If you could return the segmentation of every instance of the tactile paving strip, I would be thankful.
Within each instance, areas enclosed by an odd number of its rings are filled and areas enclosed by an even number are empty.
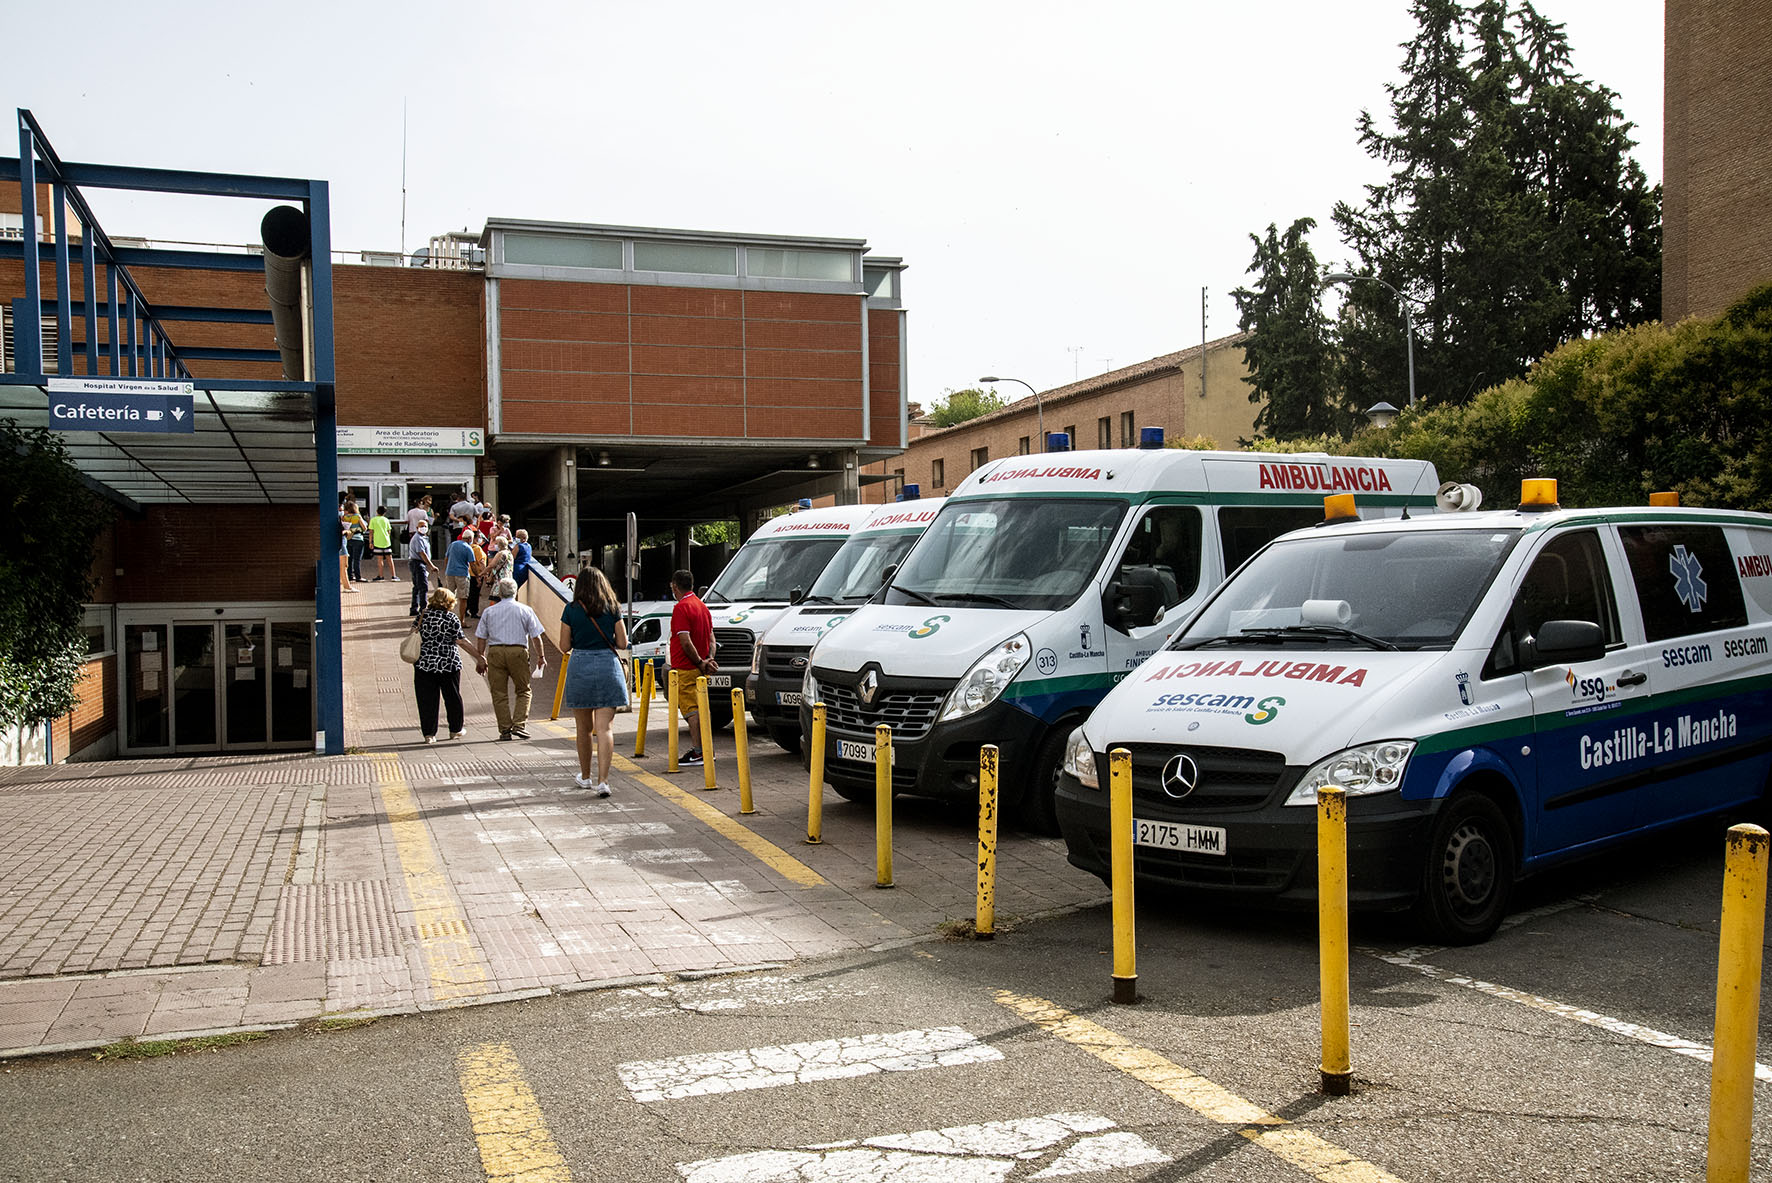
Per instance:
[[[278,909],[263,964],[321,961],[361,960],[402,955],[403,937],[385,881],[373,880],[285,886],[281,893]]]

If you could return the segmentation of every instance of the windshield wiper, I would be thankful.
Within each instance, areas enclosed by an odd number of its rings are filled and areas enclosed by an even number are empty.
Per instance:
[[[1283,639],[1278,630],[1251,630],[1241,634],[1210,636],[1212,637],[1178,639],[1168,647],[1172,650],[1182,651],[1215,646],[1230,646],[1254,643],[1279,644]]]
[[[843,602],[842,600],[821,594],[819,595],[810,595],[802,599],[801,604],[833,604]]]
[[[708,590],[707,596],[704,602],[712,602],[718,596],[719,601],[725,603],[731,603],[732,601],[722,593],[712,588]]]
[[[1398,651],[1399,647],[1389,641],[1340,626],[1299,624],[1275,628],[1245,629],[1244,636],[1283,639],[1299,637],[1326,641],[1340,639],[1350,640],[1369,648],[1387,651]]]
[[[1011,609],[1018,609],[1022,606],[1003,597],[987,593],[977,592],[963,592],[959,593],[939,593],[935,599],[965,602],[987,603]]]
[[[929,606],[940,606],[936,600],[922,592],[895,584],[890,584],[890,590],[896,591],[911,597]]]

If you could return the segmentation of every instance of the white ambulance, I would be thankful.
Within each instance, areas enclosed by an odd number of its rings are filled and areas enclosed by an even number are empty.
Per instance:
[[[1047,832],[1055,828],[1052,795],[1067,736],[1110,687],[1157,650],[1227,574],[1272,537],[1321,518],[1324,492],[1356,489],[1377,512],[1433,511],[1438,480],[1432,465],[1416,461],[1164,449],[1155,448],[1016,456],[984,464],[959,484],[880,596],[818,641],[803,687],[802,727],[810,732],[811,703],[822,701],[827,708],[826,777],[838,792],[853,799],[873,795],[875,726],[885,722],[894,728],[894,788],[927,796],[975,799],[980,746],[998,745],[1004,810]]]
[[[1311,905],[1316,889],[1316,790],[1331,783],[1348,792],[1349,901],[1370,910],[1411,908],[1439,942],[1483,941],[1501,922],[1516,878],[1637,834],[1761,799],[1772,763],[1772,515],[1662,507],[1560,510],[1547,481],[1531,482],[1518,510],[1328,524],[1273,541],[1220,588],[1180,635],[1105,698],[1069,743],[1057,808],[1072,863],[1107,877],[1108,752],[1130,752],[1137,875],[1231,899]]]
[[[879,507],[866,504],[805,510],[773,518],[759,527],[731,558],[716,580],[700,595],[712,616],[717,672],[709,677],[710,717],[715,727],[723,727],[732,720],[731,690],[735,678],[741,688],[751,666],[756,639],[799,596],[804,596],[856,527]]]
[[[777,744],[796,754],[801,749],[801,689],[811,649],[819,639],[883,589],[883,579],[896,571],[898,564],[934,518],[946,498],[914,499],[880,506],[852,535],[819,577],[804,600],[781,615],[757,643],[745,697],[754,717]]]

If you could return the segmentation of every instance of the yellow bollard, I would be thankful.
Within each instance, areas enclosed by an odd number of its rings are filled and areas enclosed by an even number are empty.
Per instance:
[[[696,695],[700,728],[700,739],[703,756],[705,790],[710,791],[717,788],[713,744],[713,728],[709,706],[709,690],[706,676],[698,675],[696,681]],[[734,720],[735,727],[740,721]]]
[[[994,940],[994,895],[998,825],[998,801],[999,749],[994,745],[983,745],[980,752],[977,883],[974,937],[979,940]]]
[[[681,671],[670,669],[667,676],[667,750],[668,756],[667,771],[671,773],[679,772],[678,706]]]
[[[748,729],[745,722],[744,690],[737,688],[731,690],[734,715],[735,760],[739,784],[741,815],[751,815],[756,813],[752,799],[748,755]]]
[[[563,655],[557,681],[550,718],[551,722],[558,720],[563,700],[563,695],[567,672],[569,668],[571,652],[569,650]]]
[[[1729,829],[1721,917],[1706,1179],[1711,1183],[1745,1183],[1749,1179],[1759,1009],[1767,885],[1769,833],[1763,827],[1741,823]]]
[[[808,808],[806,844],[822,844],[822,804],[825,758],[826,708],[823,702],[815,702],[812,707],[812,729],[810,739],[810,788]]]
[[[1113,966],[1113,1003],[1128,1004],[1137,1002],[1137,983],[1134,908],[1132,785],[1131,754],[1126,748],[1116,748],[1109,752],[1110,774],[1110,799],[1109,834],[1114,941]]]
[[[892,742],[890,725],[880,723],[876,728],[876,855],[877,871],[876,888],[889,888],[893,886],[892,849]]]
[[[1350,1037],[1347,842],[1347,813],[1345,791],[1329,784],[1318,791],[1318,864],[1321,1055],[1321,1089],[1326,1095],[1347,1096],[1351,1085]]]
[[[652,666],[649,661],[641,669],[638,676],[640,686],[634,756],[638,758],[644,757],[648,723],[650,701],[652,696],[654,675]]]

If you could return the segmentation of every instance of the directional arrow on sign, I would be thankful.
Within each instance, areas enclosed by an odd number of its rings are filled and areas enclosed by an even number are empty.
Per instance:
[[[170,410],[175,420],[182,421],[184,411],[181,407],[173,406]]]

